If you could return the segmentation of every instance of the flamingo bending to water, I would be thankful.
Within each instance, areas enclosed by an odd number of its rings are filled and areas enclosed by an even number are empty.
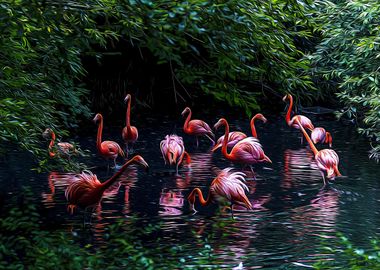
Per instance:
[[[249,165],[253,173],[252,165],[257,163],[266,161],[272,163],[269,157],[266,156],[263,150],[261,145],[256,138],[248,137],[240,141],[231,149],[230,153],[227,152],[227,147],[229,130],[229,126],[227,120],[222,117],[215,125],[214,127],[217,128],[222,125],[226,126],[225,127],[225,135],[222,147],[222,152],[225,157],[229,160],[235,162],[244,164]]]
[[[197,195],[202,206],[206,206],[212,202],[217,202],[221,203],[226,202],[230,204],[231,208],[231,214],[233,218],[233,205],[235,204],[244,206],[248,209],[252,209],[252,206],[244,191],[249,189],[244,182],[245,173],[239,172],[231,172],[232,168],[227,168],[222,170],[212,182],[210,186],[209,192],[206,201],[204,198],[202,192],[199,188],[194,188],[188,197],[188,200],[193,211],[196,212],[194,206],[195,200]]]
[[[65,195],[67,200],[69,204],[68,208],[72,214],[74,209],[78,206],[85,209],[96,206],[100,201],[102,197],[105,190],[111,186],[131,163],[137,163],[142,165],[146,168],[148,168],[148,165],[143,158],[139,155],[132,158],[125,163],[111,178],[102,183],[98,179],[96,175],[89,171],[84,171],[80,174],[78,176],[79,179],[70,184],[65,191]]]
[[[228,142],[227,147],[233,147],[238,142],[246,138],[248,136],[241,132],[237,131],[233,132],[230,132],[228,136]],[[257,134],[254,122],[255,122],[256,119],[261,119],[265,124],[267,120],[262,114],[259,113],[252,117],[250,124],[251,130],[253,138],[257,138]],[[224,139],[224,135],[218,139],[216,144],[213,148],[212,150],[213,152],[222,146]]]
[[[182,162],[185,155],[186,155],[187,159],[186,160],[188,164],[192,161],[191,160],[190,156],[185,150],[185,149],[182,137],[180,137],[174,134],[170,135],[166,135],[164,141],[163,139],[160,143],[160,147],[162,155],[165,161],[165,165],[168,162],[170,166],[176,164],[176,173],[178,176],[178,168],[179,166]]]
[[[289,127],[290,126],[294,128],[299,129],[301,124],[305,129],[309,129],[311,132],[314,128],[314,126],[312,122],[308,117],[301,115],[294,115],[292,119],[290,117],[292,111],[293,103],[293,99],[292,95],[288,94],[283,97],[283,101],[286,101],[286,99],[289,99],[289,105],[288,110],[286,116],[286,121]],[[298,117],[300,125],[298,123],[294,120]],[[303,137],[301,137],[301,144],[303,140]]]
[[[124,102],[129,103],[127,104],[126,121],[126,126],[123,128],[122,133],[122,137],[126,145],[126,146],[127,156],[128,154],[128,143],[132,143],[132,144],[136,142],[138,138],[138,131],[136,127],[130,125],[130,113],[131,99],[131,95],[129,94],[125,97]]]
[[[98,120],[99,122],[97,135],[97,139],[96,143],[98,151],[100,155],[107,159],[113,159],[115,167],[116,167],[116,158],[117,158],[119,154],[123,157],[125,156],[123,151],[119,145],[119,144],[113,141],[102,141],[103,120],[103,116],[99,113],[98,113],[93,120],[96,124]]]
[[[65,142],[58,142],[57,145],[58,154],[61,156],[70,160],[71,155],[78,153],[73,144]],[[43,137],[47,139],[50,137],[51,140],[48,147],[49,156],[51,157],[55,157],[57,153],[53,151],[54,144],[56,139],[56,136],[53,130],[49,128],[47,128],[43,133]]]
[[[329,131],[328,133],[324,128],[320,127],[317,127],[313,129],[311,134],[311,138],[314,144],[319,143],[324,143],[329,144],[329,147],[332,147],[332,137]]]
[[[307,133],[298,119],[297,117],[295,120],[300,126],[300,128],[303,134],[308,142],[313,153],[316,161],[317,165],[321,171],[321,174],[323,179],[324,185],[326,185],[326,181],[324,176],[324,172],[328,173],[327,174],[327,178],[330,179],[334,179],[336,175],[337,176],[341,176],[341,172],[340,174],[338,167],[339,163],[339,157],[335,151],[331,149],[326,149],[320,150],[318,151]]]
[[[182,113],[182,116],[188,114],[184,124],[183,129],[186,134],[196,136],[196,140],[197,146],[197,148],[199,143],[198,140],[198,136],[205,136],[212,141],[213,145],[215,144],[215,136],[207,123],[201,120],[190,120],[192,115],[191,109],[187,106]]]

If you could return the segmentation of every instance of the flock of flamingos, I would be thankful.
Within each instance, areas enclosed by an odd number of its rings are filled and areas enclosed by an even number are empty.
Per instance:
[[[258,119],[266,123],[266,118],[261,114],[256,114],[250,121],[252,136],[248,136],[242,132],[236,131],[230,132],[228,121],[222,117],[214,126],[215,130],[224,125],[224,134],[215,143],[215,136],[209,125],[205,121],[192,119],[191,109],[187,107],[181,114],[186,117],[183,128],[186,134],[195,136],[198,147],[198,136],[205,136],[213,143],[212,152],[217,151],[220,147],[224,157],[231,162],[249,166],[253,174],[252,165],[261,162],[272,162],[269,157],[265,155],[263,148],[258,139],[254,122]],[[285,101],[289,100],[289,105],[286,117],[286,122],[289,126],[300,130],[307,141],[314,155],[315,161],[321,173],[324,186],[331,179],[341,175],[338,168],[339,158],[336,152],[331,149],[318,150],[315,146],[316,143],[327,143],[331,148],[332,144],[331,134],[321,127],[315,127],[309,118],[302,115],[295,115],[291,118],[293,99],[288,93],[283,99]],[[148,164],[139,154],[130,159],[110,178],[104,182],[100,182],[95,174],[86,170],[76,176],[76,180],[67,187],[65,194],[71,214],[75,208],[93,209],[99,204],[106,189],[113,184],[129,165],[136,163],[148,169]],[[197,194],[201,205],[205,206],[212,202],[227,203],[230,207],[233,218],[233,205],[240,205],[252,210],[252,206],[245,193],[249,189],[244,182],[246,175],[242,172],[233,172],[231,168],[224,168],[210,184],[209,192],[206,200],[199,188],[193,189],[188,198],[191,209],[196,212],[194,206]],[[120,145],[113,141],[102,141],[103,119],[102,115],[98,113],[93,120],[98,126],[96,145],[99,154],[107,160],[112,159],[116,169],[116,159],[119,155],[128,157],[129,146],[134,144],[138,138],[138,129],[130,124],[130,115],[131,97],[129,93],[124,100],[127,104],[126,125],[122,131],[122,137],[126,146],[124,151]],[[178,168],[184,161],[191,164],[191,157],[186,151],[182,137],[172,134],[166,135],[159,145],[165,164],[176,166],[176,173],[178,176]],[[50,138],[49,151],[50,158],[57,155],[66,159],[77,152],[72,144],[61,142],[54,145],[56,137],[52,129],[46,129],[43,135]],[[306,130],[311,131],[311,138]]]

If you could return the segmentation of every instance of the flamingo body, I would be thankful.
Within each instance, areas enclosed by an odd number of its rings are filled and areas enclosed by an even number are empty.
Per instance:
[[[340,174],[338,167],[339,163],[339,159],[338,155],[334,150],[330,149],[324,149],[319,151],[315,146],[303,126],[301,124],[300,128],[304,136],[308,142],[311,149],[314,155],[318,168],[321,170],[324,183],[325,184],[326,184],[323,172],[327,172],[327,178],[329,179],[333,179],[337,176],[341,176],[341,172]],[[297,117],[295,121],[298,121]]]
[[[99,181],[96,175],[89,171],[84,171],[76,177],[79,179],[70,184],[67,188],[65,192],[66,199],[69,203],[69,208],[72,212],[74,208],[79,207],[83,208],[87,208],[95,206],[99,203],[102,197],[105,190],[113,184],[122,173],[132,162],[136,162],[142,165],[147,168],[149,166],[141,156],[138,155],[127,161],[118,172],[113,175],[113,176],[103,183]]]
[[[240,141],[231,149],[230,153],[227,152],[227,140],[229,132],[229,126],[227,120],[222,118],[215,124],[215,128],[217,128],[221,125],[225,125],[225,134],[224,141],[222,147],[222,152],[225,157],[229,160],[251,166],[253,164],[266,161],[271,163],[271,160],[265,154],[263,150],[261,145],[256,138],[248,137]]]
[[[235,204],[244,206],[248,209],[252,209],[252,206],[245,193],[249,189],[244,182],[245,173],[239,172],[232,172],[232,168],[226,168],[219,173],[215,179],[211,183],[207,199],[205,200],[201,191],[199,188],[195,188],[188,197],[188,200],[192,209],[196,211],[194,207],[195,199],[197,194],[199,199],[202,206],[205,206],[212,202],[221,203],[229,202],[231,206]]]
[[[174,134],[171,135],[167,135],[166,134],[165,139],[160,142],[160,146],[161,152],[165,162],[165,164],[167,163],[171,165],[176,165],[176,171],[178,175],[178,167],[182,162],[185,155],[187,156],[187,163],[190,163],[191,160],[189,155],[185,150],[185,149],[182,137],[180,137]]]
[[[58,142],[56,146],[59,155],[65,158],[71,159],[70,158],[70,156],[77,153],[77,150],[76,150],[74,145],[70,143],[64,142]],[[53,130],[49,128],[48,128],[42,133],[43,137],[47,139],[50,137],[51,140],[48,148],[50,157],[54,157],[57,153],[56,151],[53,151],[54,144],[56,139],[56,136]]]
[[[123,128],[122,133],[122,137],[125,143],[128,145],[128,143],[134,143],[137,141],[138,137],[138,131],[136,127],[135,126],[131,126],[130,121],[130,113],[131,99],[131,95],[129,94],[125,97],[124,101],[128,103],[127,107],[126,118],[126,126]]]
[[[311,138],[314,144],[319,143],[328,143],[331,148],[332,146],[332,139],[331,134],[321,127],[317,127],[313,129],[311,133]]]
[[[186,134],[196,136],[196,137],[201,136],[205,136],[210,140],[211,140],[214,145],[214,139],[215,137],[211,129],[207,123],[201,120],[190,120],[191,118],[192,113],[190,108],[186,107],[182,113],[182,115],[188,114],[184,124],[183,129]]]
[[[98,151],[100,155],[107,159],[113,159],[116,167],[116,158],[117,158],[119,154],[123,157],[124,157],[124,153],[119,144],[113,141],[102,141],[103,120],[103,116],[99,113],[98,113],[93,120],[96,124],[97,121],[99,121],[97,136],[97,140],[96,143]]]
[[[312,130],[314,129],[314,125],[313,125],[311,120],[307,117],[302,115],[295,115],[291,120],[290,117],[292,111],[293,103],[293,97],[289,94],[287,94],[287,95],[283,97],[283,101],[286,101],[286,99],[289,99],[290,102],[288,110],[286,116],[286,121],[288,125],[297,129],[300,129],[299,125],[301,125],[306,129]],[[295,120],[298,119],[298,121]]]
[[[231,148],[231,147],[235,146],[238,142],[248,137],[247,136],[247,135],[243,133],[238,131],[233,131],[235,132],[229,132],[228,136],[228,140],[227,147]],[[217,141],[215,145],[212,150],[212,151],[216,151],[218,148],[222,147],[224,139],[224,135],[217,140]]]

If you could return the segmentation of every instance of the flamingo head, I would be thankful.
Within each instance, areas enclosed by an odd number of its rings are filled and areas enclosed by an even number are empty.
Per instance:
[[[142,164],[140,165],[144,166],[147,171],[149,170],[149,166],[142,156],[138,155],[137,155],[132,158],[134,162],[135,161],[137,163]]]
[[[190,108],[188,107],[186,107],[181,114],[183,116],[189,112],[190,112]]]
[[[214,129],[218,129],[220,126],[225,124],[226,122],[227,121],[223,118],[219,119],[219,121],[214,125]]]
[[[131,95],[129,94],[127,94],[124,100],[125,104],[126,103],[131,99]]]
[[[267,119],[265,118],[263,114],[259,113],[254,116],[258,119],[259,119],[265,123],[267,122]]]
[[[286,99],[290,99],[291,97],[291,95],[290,94],[286,94],[283,98],[283,99],[281,100],[286,101]]]
[[[98,123],[96,122],[102,119],[102,115],[99,113],[97,114],[96,115],[93,120],[94,123]]]
[[[51,135],[53,132],[51,128],[47,128],[42,134],[43,138],[48,139],[50,139]]]

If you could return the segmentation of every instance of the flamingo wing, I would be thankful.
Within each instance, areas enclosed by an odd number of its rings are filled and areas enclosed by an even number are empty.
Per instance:
[[[324,128],[320,127],[317,127],[313,129],[311,133],[311,138],[314,144],[325,141],[326,134],[326,130]]]
[[[212,130],[211,129],[207,123],[201,120],[191,120],[188,125],[188,126],[192,133],[199,134],[212,134]]]
[[[245,178],[245,174],[241,172],[231,172],[232,168],[227,168],[222,170],[214,180],[211,184],[210,191],[216,198],[221,197],[227,200],[231,203],[239,204],[243,205],[249,209],[253,208],[244,192],[249,190],[245,183],[244,184]]]
[[[265,155],[261,145],[257,139],[252,137],[248,137],[238,142],[232,149],[230,154],[238,161],[246,163],[254,163],[265,160]]]

